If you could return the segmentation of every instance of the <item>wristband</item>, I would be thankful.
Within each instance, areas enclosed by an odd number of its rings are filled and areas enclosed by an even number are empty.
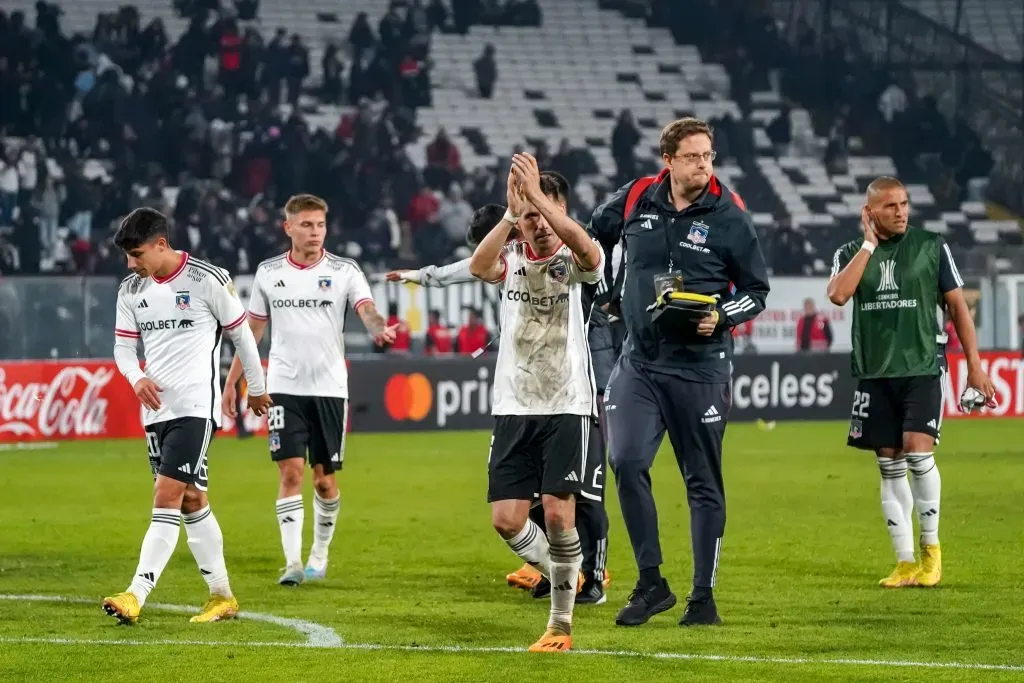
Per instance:
[[[506,209],[502,219],[503,220],[513,225],[517,225],[520,216],[513,215],[509,209]]]
[[[874,253],[876,246],[872,243],[864,241],[862,245],[861,249],[866,251],[870,254]]]

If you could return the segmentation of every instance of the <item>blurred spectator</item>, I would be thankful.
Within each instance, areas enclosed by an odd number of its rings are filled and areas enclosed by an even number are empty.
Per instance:
[[[340,52],[337,45],[332,42],[328,46],[323,54],[321,67],[323,76],[322,97],[326,103],[335,104],[340,103],[343,90],[342,75],[344,71],[344,64],[341,59]]]
[[[485,99],[491,99],[493,95],[498,75],[496,60],[495,56],[496,52],[494,45],[486,44],[482,54],[473,64],[478,94]]]
[[[575,187],[581,175],[580,165],[575,152],[571,147],[569,140],[564,137],[560,142],[559,147],[556,153],[550,160],[550,169],[559,173],[566,178],[569,183],[570,187]]]
[[[20,183],[15,155],[12,151],[0,148],[0,226],[13,224],[15,211],[17,207]]]
[[[454,181],[449,187],[447,193],[440,199],[438,213],[438,221],[452,249],[464,243],[466,238],[466,231],[474,212],[473,207],[464,199],[461,186]]]
[[[399,311],[397,303],[389,303],[388,308],[387,326],[397,326],[395,341],[386,350],[393,352],[409,352],[411,349],[411,339],[409,327],[405,320],[399,317]]]
[[[797,350],[803,352],[826,352],[830,350],[833,343],[833,332],[830,322],[827,317],[818,311],[812,297],[804,300],[804,313],[797,323],[796,332]]]
[[[424,172],[424,177],[428,186],[436,189],[446,188],[454,181],[462,178],[461,156],[457,147],[451,141],[444,127],[441,127],[432,142],[426,148],[426,168]]]
[[[460,354],[472,354],[477,351],[483,351],[491,341],[491,334],[482,321],[482,313],[477,309],[469,308],[467,322],[459,329],[456,342],[456,351]]]
[[[425,344],[425,352],[428,354],[447,354],[453,352],[453,340],[451,330],[441,322],[441,312],[435,309],[430,311],[428,315],[428,326],[426,331],[424,340]]]
[[[288,63],[286,75],[288,94],[288,102],[295,108],[298,104],[303,82],[308,76],[310,72],[308,51],[299,35],[293,33],[288,49]]]
[[[765,131],[774,148],[775,155],[780,157],[789,155],[792,138],[791,107],[787,104],[783,104],[780,108],[778,115],[770,122]]]
[[[636,152],[635,148],[642,138],[639,130],[635,124],[632,112],[627,109],[623,109],[612,132],[611,141],[611,152],[616,165],[616,184],[621,185],[637,176]]]

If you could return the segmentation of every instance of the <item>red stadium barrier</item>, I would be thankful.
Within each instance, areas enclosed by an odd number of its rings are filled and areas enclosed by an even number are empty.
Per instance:
[[[140,405],[132,389],[120,375],[113,361],[18,361],[0,363],[0,443],[46,441],[69,439],[143,437]],[[252,433],[265,433],[265,419],[257,418],[247,411],[246,423]],[[224,417],[221,432],[234,432],[234,420]]]
[[[70,439],[142,437],[141,408],[131,388],[120,375],[112,361],[28,361],[0,362],[0,443],[52,441]],[[488,429],[493,423],[489,413],[489,388],[493,357],[433,359],[390,356],[350,364],[350,384],[358,388],[350,410],[358,431],[395,431],[445,429]],[[739,422],[757,419],[846,419],[853,388],[846,354],[788,355],[735,357],[733,403],[729,420]],[[1024,360],[1018,352],[982,352],[983,365],[995,384],[998,407],[973,413],[969,418],[1024,417]],[[957,403],[966,383],[966,362],[962,354],[950,354],[943,414],[949,418],[966,417],[957,411]],[[265,420],[246,412],[246,424],[252,434],[265,434]],[[221,434],[234,432],[234,420],[223,418]]]
[[[1024,416],[1024,360],[1020,352],[1002,351],[987,351],[980,354],[983,368],[991,377],[996,390],[997,407],[992,409],[983,409],[967,415],[959,412],[957,405],[961,394],[966,387],[967,373],[967,365],[965,357],[960,353],[953,353],[948,355],[949,367],[945,394],[944,415],[948,418],[973,418],[1020,417]]]

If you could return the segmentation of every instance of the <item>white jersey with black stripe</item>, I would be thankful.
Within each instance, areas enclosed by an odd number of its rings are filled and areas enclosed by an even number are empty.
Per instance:
[[[271,324],[271,344],[267,379],[269,392],[301,396],[348,398],[347,369],[345,360],[344,327],[347,310],[373,302],[371,290],[364,274],[356,261],[325,252],[315,264],[299,265],[287,253],[259,264],[254,278],[248,309],[249,315],[256,319],[269,320]]]
[[[220,426],[220,346],[223,331],[243,324],[246,319],[245,310],[238,298],[227,271],[183,253],[183,259],[177,270],[166,278],[130,276],[123,280],[118,290],[115,335],[120,338],[141,340],[144,347],[145,373],[160,389],[161,407],[155,411],[144,408],[143,423],[148,425],[183,417],[208,418]]]
[[[504,266],[500,308],[500,342],[495,372],[492,415],[545,415],[570,414],[587,416],[596,415],[596,391],[583,304],[583,285],[601,282],[604,267],[603,258],[593,270],[585,270],[577,262],[569,248],[563,245],[547,258],[536,258],[527,242],[515,242],[505,246],[501,256]]]

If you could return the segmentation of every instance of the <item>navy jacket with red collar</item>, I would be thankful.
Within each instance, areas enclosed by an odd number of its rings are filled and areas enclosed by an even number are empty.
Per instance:
[[[739,197],[713,176],[701,196],[683,211],[677,211],[669,200],[670,180],[666,169],[657,176],[642,178],[625,185],[595,210],[587,230],[602,244],[609,261],[614,247],[622,241],[624,248],[620,307],[627,331],[622,353],[653,371],[673,373],[693,381],[728,382],[731,372],[732,340],[731,329],[756,317],[763,309],[770,289],[766,265],[751,219]],[[719,325],[710,337],[693,334],[676,334],[669,339],[656,327],[646,309],[655,299],[654,277],[671,269],[682,272],[685,291],[718,296]]]

